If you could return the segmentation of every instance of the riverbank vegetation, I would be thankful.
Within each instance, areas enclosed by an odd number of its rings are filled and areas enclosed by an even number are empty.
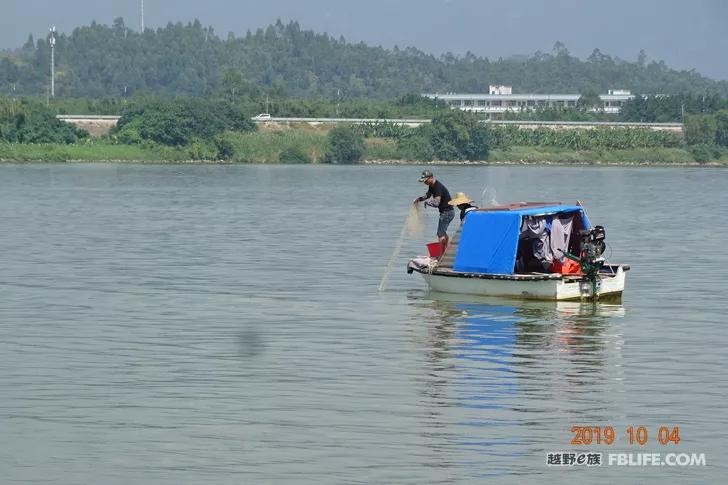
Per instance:
[[[75,143],[87,137],[88,133],[64,122],[58,120],[53,113],[38,103],[28,100],[24,100],[16,103],[0,98],[0,142],[15,143],[51,143],[66,144]]]
[[[578,159],[591,162],[609,162],[703,163],[728,158],[728,110],[685,116],[685,136],[670,131],[656,131],[645,128],[608,127],[586,129],[520,128],[514,125],[495,125],[487,123],[474,114],[448,109],[437,111],[430,122],[415,128],[386,122],[313,126],[303,123],[295,125],[268,123],[257,126],[239,106],[220,99],[177,98],[127,106],[117,126],[103,139],[90,139],[86,133],[56,119],[51,111],[40,103],[24,100],[17,102],[0,101],[0,158],[6,160],[198,160],[261,163],[355,163],[365,160],[422,161],[444,160],[453,161],[542,161],[570,163]]]
[[[439,113],[450,110],[448,105],[442,101],[428,98],[412,93],[385,100],[365,99],[354,99],[294,98],[248,83],[237,73],[229,73],[220,91],[200,98],[209,102],[221,101],[233,105],[242,112],[253,114],[266,112],[275,117],[387,119],[430,119]],[[652,122],[683,122],[686,116],[712,114],[728,108],[728,98],[714,95],[676,94],[672,95],[638,95],[626,102],[620,113],[606,113],[589,104],[581,104],[573,108],[541,107],[525,111],[509,111],[490,115],[493,119],[517,121]],[[163,96],[137,94],[127,98],[71,98],[61,97],[49,100],[46,107],[55,114],[120,115],[136,106],[148,106],[177,99]],[[46,105],[46,100],[39,97],[17,97],[0,95],[0,105],[10,106],[29,102]]]
[[[234,137],[235,152],[227,161],[218,159],[213,149],[207,146],[194,146],[186,148],[174,148],[158,146],[135,146],[112,144],[102,141],[93,141],[77,144],[12,144],[0,142],[0,161],[11,162],[100,162],[109,161],[154,163],[167,162],[206,162],[289,164],[298,163],[323,163],[325,151],[326,138],[319,135],[283,148],[277,142],[288,137],[266,133],[254,133]],[[574,150],[546,147],[513,146],[506,148],[495,148],[490,151],[487,163],[520,164],[536,164],[547,163],[560,164],[667,165],[686,165],[710,163],[728,164],[728,157],[723,150],[717,157],[711,152],[706,159],[697,158],[693,151],[683,148],[630,149],[614,150]],[[415,163],[436,161],[413,158],[409,153],[403,152],[391,139],[366,139],[361,163]]]

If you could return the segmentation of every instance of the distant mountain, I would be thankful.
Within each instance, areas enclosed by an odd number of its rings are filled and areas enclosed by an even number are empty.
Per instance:
[[[264,88],[277,93],[296,97],[389,98],[411,92],[487,92],[489,84],[511,84],[515,93],[580,93],[586,91],[604,92],[613,88],[629,89],[636,93],[671,94],[684,92],[728,95],[728,81],[713,81],[696,72],[673,70],[660,61],[648,63],[642,55],[635,63],[617,59],[595,50],[585,61],[571,55],[563,44],[557,43],[552,52],[494,60],[473,55],[458,56],[447,54],[437,57],[413,48],[387,50],[301,29],[296,21],[285,25],[280,22],[242,37],[229,36],[223,39],[197,21],[186,24],[177,23],[155,30],[148,29],[142,34],[130,30],[119,17],[111,26],[93,23],[57,37],[56,52],[56,92],[58,96],[77,97],[127,96],[137,92],[170,95],[204,95],[225,89]],[[49,84],[50,48],[46,37],[35,42],[31,35],[23,47],[0,54],[0,93],[45,95]]]

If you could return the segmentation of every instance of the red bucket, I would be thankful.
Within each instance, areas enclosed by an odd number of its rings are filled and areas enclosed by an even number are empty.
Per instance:
[[[436,258],[441,256],[441,246],[440,241],[432,243],[426,244],[427,249],[430,257]]]

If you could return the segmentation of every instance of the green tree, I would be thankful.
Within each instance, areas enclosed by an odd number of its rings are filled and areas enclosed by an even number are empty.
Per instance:
[[[716,136],[715,140],[717,144],[724,147],[728,147],[728,110],[721,110],[716,113],[715,117],[716,123]]]
[[[690,145],[714,145],[716,142],[718,126],[715,117],[711,115],[690,115],[685,117],[684,125],[685,137],[686,142]]]
[[[324,158],[325,163],[353,163],[358,162],[362,158],[364,151],[364,141],[363,136],[348,126],[338,126],[330,131],[328,137],[328,146]]]
[[[577,100],[577,105],[581,110],[585,111],[596,110],[600,110],[604,107],[598,93],[592,89],[587,89],[582,92],[578,101]]]
[[[70,144],[87,137],[87,132],[76,128],[72,125],[58,120],[52,112],[39,103],[22,100],[18,103],[14,100],[0,100],[0,142],[23,143],[59,143]]]
[[[690,145],[688,149],[698,163],[705,163],[717,159],[721,156],[721,151],[719,147],[713,144],[698,144],[694,145]]]
[[[179,99],[171,101],[161,101],[145,103],[133,106],[124,112],[112,134],[122,141],[133,142],[138,138],[154,141],[165,145],[176,146],[186,145],[197,138],[207,140],[226,131],[253,131],[257,128],[248,115],[235,106],[225,102],[200,99]]]
[[[429,139],[421,134],[414,134],[410,136],[404,136],[397,140],[397,148],[403,159],[407,160],[430,161],[435,158],[435,154]]]
[[[247,100],[256,99],[261,97],[261,90],[243,78],[240,72],[230,69],[228,69],[223,76],[222,85],[222,90],[226,98],[232,102],[243,100]]]
[[[488,132],[486,128],[474,115],[458,110],[452,110],[438,114],[434,117],[431,124],[424,129],[427,134],[435,156],[442,160],[483,160],[487,159],[489,148]]]
[[[632,99],[627,101],[622,108],[620,113],[621,117],[624,121],[639,122],[645,122],[650,121],[653,117],[650,113],[647,98],[637,93]]]
[[[304,150],[299,147],[289,147],[281,151],[279,155],[279,161],[285,163],[311,163],[311,158]]]

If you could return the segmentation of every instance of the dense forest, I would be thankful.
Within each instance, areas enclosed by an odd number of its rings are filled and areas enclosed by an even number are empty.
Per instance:
[[[223,38],[197,21],[186,24],[177,23],[139,33],[132,30],[119,18],[110,26],[95,23],[58,35],[55,51],[56,67],[56,95],[60,97],[130,97],[136,94],[206,96],[222,93],[252,97],[264,92],[270,96],[329,100],[333,103],[350,99],[388,99],[414,92],[486,92],[489,84],[508,84],[518,93],[564,93],[605,92],[611,88],[626,88],[638,93],[655,94],[693,93],[728,97],[728,81],[713,81],[696,72],[670,69],[663,61],[648,61],[643,51],[631,62],[608,56],[597,49],[585,60],[572,56],[563,44],[557,43],[550,53],[538,52],[531,56],[494,60],[470,54],[433,56],[414,48],[384,49],[304,30],[295,21],[285,25],[280,22],[238,38],[231,34]],[[47,38],[33,39],[32,34],[21,48],[0,53],[0,94],[46,96],[49,84],[50,47]]]

